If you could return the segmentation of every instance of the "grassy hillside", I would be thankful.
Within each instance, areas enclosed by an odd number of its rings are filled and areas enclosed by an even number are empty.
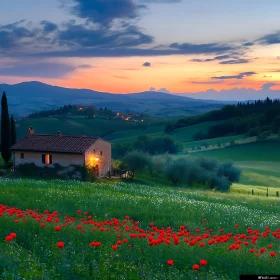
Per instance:
[[[59,181],[9,180],[0,180],[1,213],[0,218],[0,246],[1,250],[0,261],[0,277],[7,279],[17,278],[34,279],[59,279],[199,279],[239,279],[239,274],[278,274],[279,270],[278,235],[280,239],[279,218],[279,200],[271,198],[249,197],[244,195],[222,194],[211,192],[180,190],[160,186],[154,187],[130,183],[100,183],[92,184],[73,181]],[[5,241],[5,237],[9,236],[12,232],[17,236],[11,241]],[[201,259],[208,261],[205,266],[200,264]],[[198,270],[194,270],[193,264],[199,264]],[[252,242],[251,236],[256,236],[256,242]],[[168,265],[168,260],[173,260],[173,265]],[[11,209],[12,205],[20,210]],[[242,239],[247,236],[251,238]],[[250,249],[254,249],[251,254]]]

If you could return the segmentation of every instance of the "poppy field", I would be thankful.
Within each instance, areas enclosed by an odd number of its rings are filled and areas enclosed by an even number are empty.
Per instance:
[[[0,279],[239,279],[239,274],[280,274],[280,200],[276,198],[269,198],[191,190],[181,191],[173,188],[142,185],[134,183],[86,183],[75,181],[63,181],[59,180],[45,181],[25,179],[2,179],[0,185]]]

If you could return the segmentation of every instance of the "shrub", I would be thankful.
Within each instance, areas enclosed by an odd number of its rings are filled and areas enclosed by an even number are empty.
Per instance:
[[[191,170],[191,164],[188,160],[181,158],[178,159],[174,160],[166,166],[165,171],[164,173],[168,180],[169,180],[175,185],[183,183],[188,183]]]
[[[151,172],[152,166],[152,162],[151,157],[147,154],[142,152],[136,151],[135,151],[128,153],[123,159],[123,161],[126,165],[132,179],[134,178],[136,170],[137,171],[144,171],[145,169],[149,169]]]
[[[239,167],[233,166],[233,163],[231,162],[225,162],[220,165],[217,171],[218,176],[227,178],[230,182],[238,182],[240,179],[241,174],[241,170]]]

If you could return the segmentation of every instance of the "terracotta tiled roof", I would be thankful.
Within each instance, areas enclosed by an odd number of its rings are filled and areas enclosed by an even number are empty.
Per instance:
[[[70,136],[48,135],[42,135],[35,134],[26,136],[20,140],[9,149],[13,151],[19,150],[24,151],[52,152],[67,153],[84,153],[92,144],[96,142],[97,139],[101,139],[99,137],[87,136]]]

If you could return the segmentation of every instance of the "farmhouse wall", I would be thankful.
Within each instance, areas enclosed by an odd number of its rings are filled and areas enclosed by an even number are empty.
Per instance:
[[[98,163],[99,169],[99,176],[102,177],[107,176],[108,172],[109,169],[111,173],[111,145],[109,142],[99,139],[95,142],[95,143],[90,146],[85,153],[85,160],[86,166],[96,166]],[[95,159],[98,158],[98,160]]]
[[[32,163],[40,167],[48,166],[49,167],[53,167],[56,162],[62,166],[68,166],[72,164],[75,165],[84,165],[84,155],[82,154],[76,154],[56,153],[47,153],[51,155],[52,155],[52,164],[46,164],[42,163],[42,154],[48,154],[45,152],[37,152],[15,151],[15,158],[14,163],[15,161],[15,166],[18,166],[19,164]],[[24,157],[22,160],[21,157],[21,153],[24,153]]]

